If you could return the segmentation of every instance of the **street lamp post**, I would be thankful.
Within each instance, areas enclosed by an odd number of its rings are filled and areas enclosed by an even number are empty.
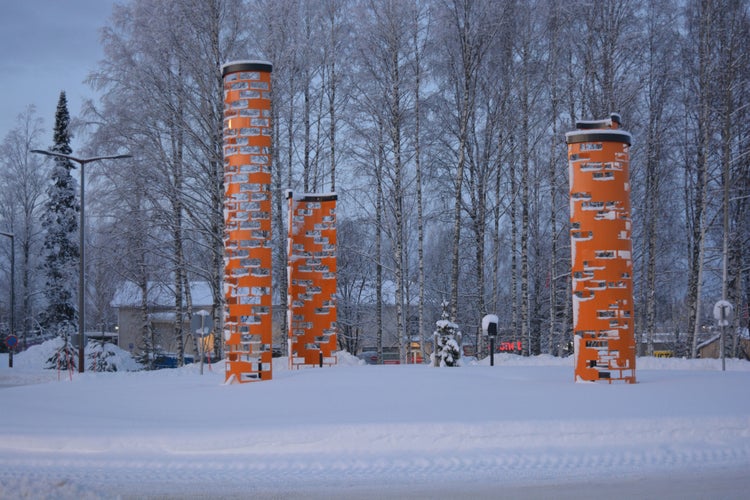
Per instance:
[[[0,232],[0,235],[10,238],[11,242],[10,280],[11,281],[10,288],[10,335],[15,336],[15,254],[14,233]],[[11,347],[9,355],[9,367],[12,367],[13,359],[13,350]]]
[[[62,158],[78,163],[80,167],[80,220],[79,224],[80,248],[78,300],[78,311],[79,315],[78,326],[78,351],[79,349],[78,369],[79,373],[84,373],[85,355],[84,351],[85,347],[84,341],[85,329],[85,299],[84,295],[85,285],[84,279],[85,261],[85,251],[84,247],[85,239],[84,210],[84,196],[85,192],[84,187],[84,174],[85,164],[108,159],[122,159],[133,157],[129,154],[105,156],[100,156],[85,158],[80,158],[57,152],[35,149],[30,152],[53,157]]]

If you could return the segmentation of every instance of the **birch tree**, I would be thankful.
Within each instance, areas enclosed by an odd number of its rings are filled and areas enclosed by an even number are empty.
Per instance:
[[[473,2],[466,0],[451,0],[441,4],[438,13],[439,27],[445,34],[444,52],[438,53],[444,83],[443,94],[451,111],[448,127],[454,139],[452,151],[455,163],[451,169],[454,195],[454,202],[452,222],[453,232],[451,248],[450,305],[451,320],[456,321],[458,312],[459,298],[461,232],[464,208],[464,185],[473,123],[476,117],[479,76],[483,68],[484,60],[494,41],[499,28],[494,4],[490,2]],[[483,233],[478,237],[483,239]]]
[[[385,134],[383,174],[384,201],[390,247],[395,296],[396,331],[402,360],[405,355],[406,338],[405,305],[405,280],[407,275],[406,242],[406,220],[405,205],[407,201],[406,187],[408,182],[405,128],[409,111],[407,104],[411,98],[410,91],[413,85],[409,72],[413,49],[409,22],[412,18],[405,3],[393,1],[382,3],[367,2],[363,6],[364,44],[359,52],[364,73],[372,84],[366,90],[374,94],[364,99],[383,105],[378,117],[383,120],[378,124]]]
[[[690,37],[686,42],[686,65],[692,69],[694,77],[686,79],[685,95],[688,121],[685,128],[692,136],[682,145],[685,151],[686,209],[688,256],[688,266],[687,302],[688,312],[687,337],[687,354],[692,358],[696,358],[699,334],[702,324],[702,290],[704,273],[705,239],[707,229],[708,189],[711,173],[712,138],[715,128],[712,112],[713,78],[715,71],[715,40],[712,34],[715,27],[715,20],[720,15],[715,4],[706,0],[698,0],[689,4],[688,27]]]
[[[647,7],[646,46],[644,72],[644,106],[647,120],[644,149],[644,185],[642,217],[636,217],[634,221],[643,227],[643,257],[644,281],[641,287],[644,295],[644,316],[643,327],[647,353],[653,356],[656,327],[656,310],[657,300],[665,300],[658,290],[662,288],[657,280],[663,271],[657,263],[665,264],[659,257],[669,242],[661,238],[670,214],[665,203],[666,187],[673,183],[668,173],[670,136],[676,132],[672,126],[675,122],[669,104],[676,93],[677,68],[675,64],[678,39],[674,28],[676,13],[676,5],[664,5],[664,2],[651,1]]]
[[[27,348],[27,335],[35,326],[33,321],[40,308],[39,298],[42,288],[42,278],[39,272],[43,233],[40,221],[44,206],[46,182],[49,176],[47,163],[42,161],[40,157],[29,152],[40,147],[44,130],[42,121],[33,105],[29,105],[17,118],[15,127],[5,137],[2,143],[2,173],[0,179],[2,190],[0,194],[0,207],[5,231],[14,234],[13,241],[18,249],[16,253],[17,279],[20,283],[15,296],[20,297],[19,319],[21,346]]]

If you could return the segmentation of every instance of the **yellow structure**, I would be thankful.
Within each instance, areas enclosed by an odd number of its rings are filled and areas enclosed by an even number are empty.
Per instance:
[[[222,68],[224,89],[224,116],[223,139],[225,198],[225,307],[224,336],[226,359],[225,382],[245,382],[272,379],[272,262],[271,233],[271,161],[270,157],[271,137],[271,64],[264,61],[238,61],[225,64]]]
[[[288,324],[289,364],[291,368],[331,365],[336,364],[335,352],[337,343],[336,326],[337,317],[335,297],[336,291],[336,198],[336,194],[320,195],[308,194],[295,196],[290,190],[288,197],[289,230],[288,245]]]
[[[570,188],[573,320],[576,380],[635,383],[635,345],[633,325],[632,259],[629,168],[629,149],[632,135],[619,129],[620,116],[613,113],[609,119],[594,121],[581,121],[576,123],[577,131],[567,132]]]

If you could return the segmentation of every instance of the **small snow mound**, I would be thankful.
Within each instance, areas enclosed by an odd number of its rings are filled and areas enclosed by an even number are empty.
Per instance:
[[[21,368],[38,369],[44,369],[49,358],[62,346],[63,342],[60,336],[46,341],[41,344],[34,345],[25,350],[14,355],[14,365]]]
[[[351,354],[348,351],[343,350],[336,352],[337,365],[342,366],[357,366],[366,364],[365,361]]]

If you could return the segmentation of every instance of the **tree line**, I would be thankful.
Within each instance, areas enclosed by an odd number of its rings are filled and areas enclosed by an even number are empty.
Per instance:
[[[635,322],[640,354],[648,354],[666,338],[675,354],[696,357],[698,344],[710,334],[712,303],[724,297],[737,308],[732,332],[746,327],[750,280],[750,63],[749,3],[741,0],[171,0],[131,0],[115,6],[101,37],[105,56],[87,80],[102,98],[88,104],[71,126],[86,139],[86,152],[131,152],[133,159],[90,171],[87,254],[87,321],[102,328],[115,322],[109,303],[119,283],[132,281],[143,291],[142,349],[149,351],[148,288],[153,281],[168,282],[174,291],[175,335],[179,352],[188,338],[180,320],[193,315],[189,282],[202,279],[213,286],[214,325],[221,325],[223,260],[222,64],[234,59],[263,59],[272,63],[274,289],[278,311],[286,310],[286,265],[285,192],[338,193],[338,322],[340,346],[354,353],[374,342],[379,350],[397,345],[403,357],[412,339],[429,337],[446,300],[451,320],[462,327],[464,342],[482,351],[481,317],[497,313],[504,338],[521,341],[525,354],[566,354],[572,336],[568,177],[565,135],[581,119],[600,119],[616,111],[633,137],[631,157]],[[3,142],[0,225],[17,234],[16,245],[22,251],[19,312],[26,328],[45,308],[42,209],[50,173],[27,150],[44,141],[35,109],[29,108]],[[283,313],[277,325],[279,343],[287,331]],[[735,335],[732,354],[740,354]]]

